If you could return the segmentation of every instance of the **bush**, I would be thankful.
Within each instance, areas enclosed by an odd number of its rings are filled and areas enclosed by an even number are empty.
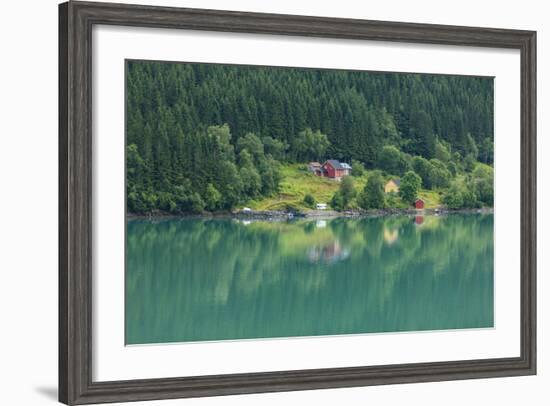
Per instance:
[[[385,207],[385,200],[384,191],[383,180],[380,174],[374,171],[369,177],[368,181],[363,190],[358,197],[358,203],[361,208],[366,209],[380,209]]]
[[[405,175],[401,180],[399,192],[400,197],[407,203],[410,204],[414,203],[417,197],[419,189],[420,189],[422,182],[421,178],[413,171],[408,171]]]
[[[344,208],[347,208],[352,199],[356,196],[356,191],[354,187],[353,178],[346,176],[342,178],[340,185],[339,192],[341,195]]]
[[[422,185],[423,183],[424,188],[432,188],[430,173],[431,174],[433,168],[431,163],[426,159],[420,156],[415,156],[412,161],[412,167],[415,172],[419,175],[422,180]]]
[[[457,175],[458,171],[458,167],[457,167],[456,163],[455,163],[451,161],[447,163],[447,169],[453,177]]]
[[[303,201],[305,205],[311,208],[314,208],[316,203],[315,198],[310,194],[306,194],[304,197]]]
[[[481,207],[481,203],[478,199],[478,197],[472,184],[471,183],[459,182],[455,181],[451,186],[444,194],[442,200],[445,205],[450,209],[473,208],[477,208]]]
[[[364,175],[365,171],[364,165],[359,161],[352,159],[351,163],[352,169],[351,175],[356,177],[360,177]]]
[[[441,140],[437,139],[435,143],[435,158],[440,161],[444,162],[448,162],[451,158],[450,149],[448,144]]]
[[[344,202],[341,194],[340,191],[336,191],[338,192],[335,192],[331,200],[331,207],[335,210],[340,211],[344,209]]]
[[[481,203],[477,198],[476,194],[473,190],[469,189],[466,189],[462,191],[463,208],[477,208],[481,207]]]
[[[409,169],[409,165],[406,158],[405,154],[403,153],[397,148],[394,146],[388,145],[383,147],[378,160],[378,166],[387,173],[400,176]]]
[[[430,160],[431,167],[431,171],[429,175],[430,179],[430,183],[432,188],[436,187],[443,188],[448,187],[450,183],[451,178],[451,174],[444,163],[436,159]]]
[[[462,208],[464,203],[461,191],[459,187],[455,183],[443,196],[442,200],[445,205],[451,209],[457,209]]]
[[[472,173],[472,178],[473,188],[475,191],[479,200],[484,204],[488,206],[493,206],[494,196],[494,172],[493,168],[487,165],[477,164],[474,169]]]
[[[205,202],[204,202],[207,210],[212,211],[218,209],[221,201],[222,196],[218,190],[210,183],[207,186],[205,193]]]
[[[335,209],[340,211],[348,208],[349,204],[356,195],[356,191],[354,187],[353,178],[349,176],[344,176],[341,181],[339,189],[337,192],[335,192],[331,200],[331,207]]]

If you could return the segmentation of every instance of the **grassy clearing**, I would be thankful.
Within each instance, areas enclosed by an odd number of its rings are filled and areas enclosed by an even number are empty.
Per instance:
[[[281,170],[282,178],[278,195],[266,198],[256,201],[249,202],[249,207],[256,210],[275,210],[284,209],[287,207],[294,207],[297,209],[306,210],[309,208],[303,204],[304,196],[309,193],[314,197],[316,202],[325,203],[329,204],[334,193],[338,190],[339,182],[325,178],[318,177],[308,172],[305,164],[291,164],[289,165],[283,165]]]
[[[325,203],[330,204],[333,195],[339,188],[339,182],[331,179],[316,176],[307,171],[307,166],[304,164],[284,164],[281,169],[282,178],[279,193],[276,195],[258,200],[249,201],[245,206],[257,210],[284,210],[290,208],[297,210],[306,211],[311,209],[304,204],[303,200],[306,194],[311,194],[317,203]],[[441,198],[438,191],[426,190],[421,190],[418,196],[425,201],[426,208],[433,208],[438,207],[441,203]],[[358,193],[363,190],[367,182],[368,176],[368,172],[360,177],[353,177],[355,188]],[[404,208],[408,207],[398,196],[394,196],[388,199],[389,206],[396,208]],[[355,200],[350,204],[351,208],[357,208]]]

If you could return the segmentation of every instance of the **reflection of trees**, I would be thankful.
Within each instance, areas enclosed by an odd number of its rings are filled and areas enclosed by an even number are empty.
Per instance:
[[[328,221],[326,227],[319,228],[309,221],[283,222],[253,222],[247,225],[228,219],[201,220],[191,219],[155,222],[131,220],[128,225],[127,256],[127,331],[130,342],[154,342],[230,338],[327,334],[436,328],[476,327],[492,325],[493,216],[454,216],[440,218],[427,216],[421,227],[415,226],[413,218],[404,217],[348,219],[340,218]],[[389,245],[384,238],[384,230],[396,230],[398,237]]]

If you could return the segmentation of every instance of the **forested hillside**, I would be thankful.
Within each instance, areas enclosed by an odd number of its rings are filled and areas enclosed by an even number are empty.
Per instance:
[[[227,210],[251,199],[276,194],[280,178],[279,163],[331,159],[360,163],[368,169],[378,168],[388,174],[400,176],[411,170],[418,172],[425,188],[466,188],[478,161],[492,166],[493,154],[493,80],[489,78],[435,75],[377,73],[330,70],[173,63],[127,62],[127,153],[128,207],[130,212],[142,213],[157,209],[174,212]],[[476,200],[488,204],[492,203],[477,196]],[[455,178],[461,179],[461,185],[453,185]]]

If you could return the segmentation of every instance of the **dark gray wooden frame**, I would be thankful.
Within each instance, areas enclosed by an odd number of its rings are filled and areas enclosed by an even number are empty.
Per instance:
[[[373,21],[206,10],[79,2],[71,2],[59,5],[59,401],[68,404],[81,404],[222,395],[419,382],[526,375],[536,374],[536,32],[527,31]],[[92,221],[92,140],[91,111],[92,28],[94,24],[288,35],[334,38],[518,49],[521,55],[521,212],[521,259],[521,352],[518,358],[481,359],[473,360],[323,369],[123,381],[96,382],[92,380]]]

